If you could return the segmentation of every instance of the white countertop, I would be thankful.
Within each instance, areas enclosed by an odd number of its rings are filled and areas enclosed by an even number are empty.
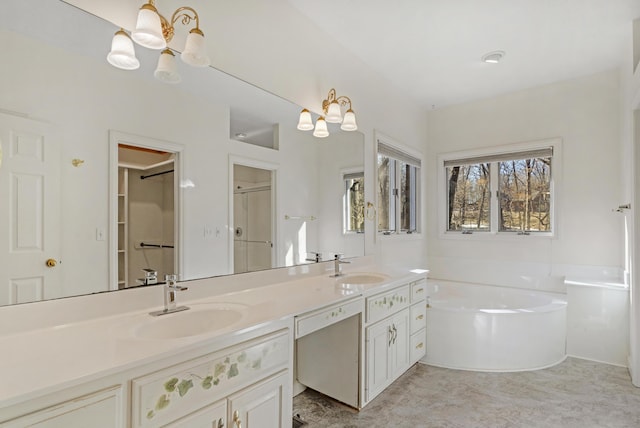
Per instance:
[[[190,301],[177,298],[180,305],[197,305],[205,303],[228,303],[246,305],[243,317],[232,325],[196,336],[165,340],[138,339],[132,336],[128,326],[136,324],[136,320],[147,319],[149,310],[158,310],[157,306],[145,309],[47,327],[0,336],[0,347],[3,351],[0,367],[0,408],[26,401],[66,387],[73,386],[136,367],[192,349],[216,342],[228,337],[243,334],[274,321],[288,319],[353,297],[371,295],[393,286],[424,277],[426,271],[372,267],[358,268],[357,272],[373,272],[388,275],[389,279],[381,283],[352,286],[348,290],[336,285],[336,279],[325,274],[205,297]],[[159,288],[154,293],[163,293]],[[179,316],[179,313],[164,316]]]

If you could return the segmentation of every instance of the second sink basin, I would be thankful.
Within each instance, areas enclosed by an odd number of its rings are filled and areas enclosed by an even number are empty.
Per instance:
[[[339,284],[357,285],[366,284],[375,284],[383,282],[389,278],[387,275],[375,273],[352,273],[342,277],[337,278],[336,281]]]
[[[139,322],[133,324],[131,332],[134,337],[140,339],[165,340],[184,338],[203,334],[227,327],[241,320],[244,316],[245,305],[226,303],[219,304],[200,304],[192,305],[189,310],[182,311],[155,317],[147,315]]]

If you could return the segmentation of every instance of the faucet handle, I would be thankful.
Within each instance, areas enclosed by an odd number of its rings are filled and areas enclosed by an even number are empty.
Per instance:
[[[344,255],[345,254],[340,253],[336,253],[334,256],[334,260],[341,260]]]
[[[170,282],[174,283],[177,282],[177,275],[175,274],[165,274],[164,279],[165,277],[165,282],[169,283]]]

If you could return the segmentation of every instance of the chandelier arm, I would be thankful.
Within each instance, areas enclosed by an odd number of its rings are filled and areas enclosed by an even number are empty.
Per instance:
[[[339,96],[341,97],[337,97],[336,100],[342,107],[348,106],[350,110],[352,107],[351,101],[349,97],[345,96]]]
[[[189,25],[193,19],[195,22],[195,28],[199,30],[199,17],[197,13],[193,8],[186,6],[177,9],[173,14],[171,20],[171,26],[173,27],[177,21],[181,18],[181,23],[184,25]],[[194,15],[192,16],[187,12],[190,12]]]

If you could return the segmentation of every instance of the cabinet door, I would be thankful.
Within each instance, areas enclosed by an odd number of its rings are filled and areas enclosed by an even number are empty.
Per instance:
[[[165,426],[168,428],[178,428],[182,427],[197,428],[226,428],[227,404],[226,400],[222,400],[214,404],[192,414],[178,420]]]
[[[410,359],[409,344],[409,324],[410,312],[408,308],[395,315],[391,320],[391,329],[393,332],[392,342],[389,349],[390,353],[389,361],[390,367],[390,377],[393,380],[404,372],[408,368]]]
[[[366,371],[367,375],[366,394],[366,401],[370,400],[387,385],[390,378],[389,366],[389,349],[392,345],[391,341],[393,334],[390,323],[384,321],[371,326],[366,329]]]
[[[290,426],[291,418],[289,413],[284,413],[282,409],[286,408],[285,401],[291,398],[289,376],[286,371],[280,374],[242,390],[228,398],[229,409],[228,418],[228,426],[234,428],[282,428]]]

